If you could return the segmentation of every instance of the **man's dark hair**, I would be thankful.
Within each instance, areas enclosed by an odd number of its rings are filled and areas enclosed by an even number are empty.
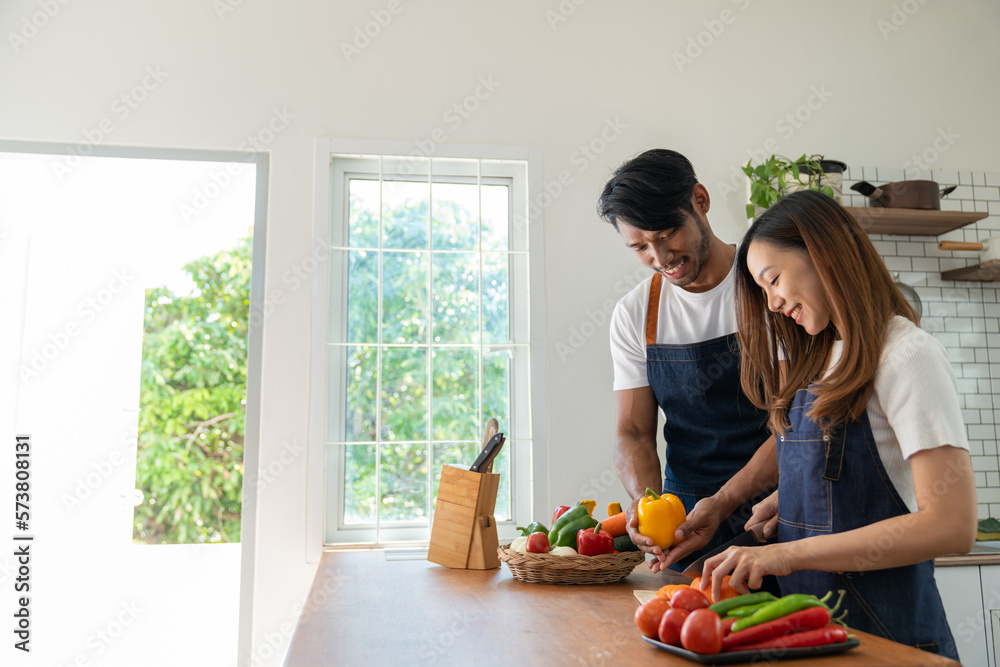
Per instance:
[[[621,165],[606,185],[599,199],[598,206],[599,215],[618,230],[618,223],[622,222],[647,231],[659,231],[681,226],[686,218],[685,213],[694,214],[691,198],[694,186],[698,182],[692,165],[688,159],[675,151],[664,149],[651,149]]]

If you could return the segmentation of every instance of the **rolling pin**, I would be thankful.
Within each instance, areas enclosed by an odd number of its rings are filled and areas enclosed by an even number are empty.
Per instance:
[[[1000,260],[1000,237],[992,237],[983,242],[939,241],[937,245],[938,249],[952,251],[979,251],[981,260],[984,262],[990,260]]]

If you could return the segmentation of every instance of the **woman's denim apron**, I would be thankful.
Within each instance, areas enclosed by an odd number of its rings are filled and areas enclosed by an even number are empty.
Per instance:
[[[666,446],[663,492],[678,496],[689,513],[698,500],[716,493],[723,484],[744,467],[762,443],[769,437],[766,412],[755,407],[742,391],[739,378],[740,354],[736,333],[698,343],[683,345],[656,344],[655,340],[662,275],[655,273],[651,285],[646,326],[647,380],[665,417],[663,432]],[[702,554],[743,532],[745,522],[751,517],[751,506],[761,498],[755,498],[742,506],[723,522],[706,547],[672,566],[679,571]]]
[[[883,467],[866,412],[859,421],[835,426],[827,434],[807,415],[816,396],[807,389],[798,391],[789,412],[790,430],[777,441],[780,477],[778,541],[787,542],[812,536],[839,533],[910,513]],[[823,595],[830,591],[846,590],[843,607],[849,612],[844,621],[853,628],[958,660],[956,645],[950,632],[934,577],[932,561],[888,569],[875,569],[882,554],[900,535],[890,531],[855,558],[860,571],[832,573],[805,569],[778,579],[783,592]]]

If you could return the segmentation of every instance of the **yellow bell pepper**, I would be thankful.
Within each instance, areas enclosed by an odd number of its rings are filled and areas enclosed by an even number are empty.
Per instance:
[[[594,511],[596,507],[596,500],[584,500],[579,503],[587,509],[589,515],[592,516]]]
[[[638,531],[641,535],[651,538],[655,545],[665,550],[671,547],[675,541],[674,533],[679,525],[686,519],[686,513],[680,499],[672,494],[657,495],[652,489],[647,488],[645,496],[638,501]]]

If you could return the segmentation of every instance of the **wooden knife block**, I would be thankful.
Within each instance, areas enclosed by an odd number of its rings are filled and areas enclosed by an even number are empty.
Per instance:
[[[447,567],[466,569],[494,569],[501,566],[497,551],[499,544],[494,514],[500,475],[491,473],[480,473],[446,465],[442,468],[429,545],[427,560]]]

